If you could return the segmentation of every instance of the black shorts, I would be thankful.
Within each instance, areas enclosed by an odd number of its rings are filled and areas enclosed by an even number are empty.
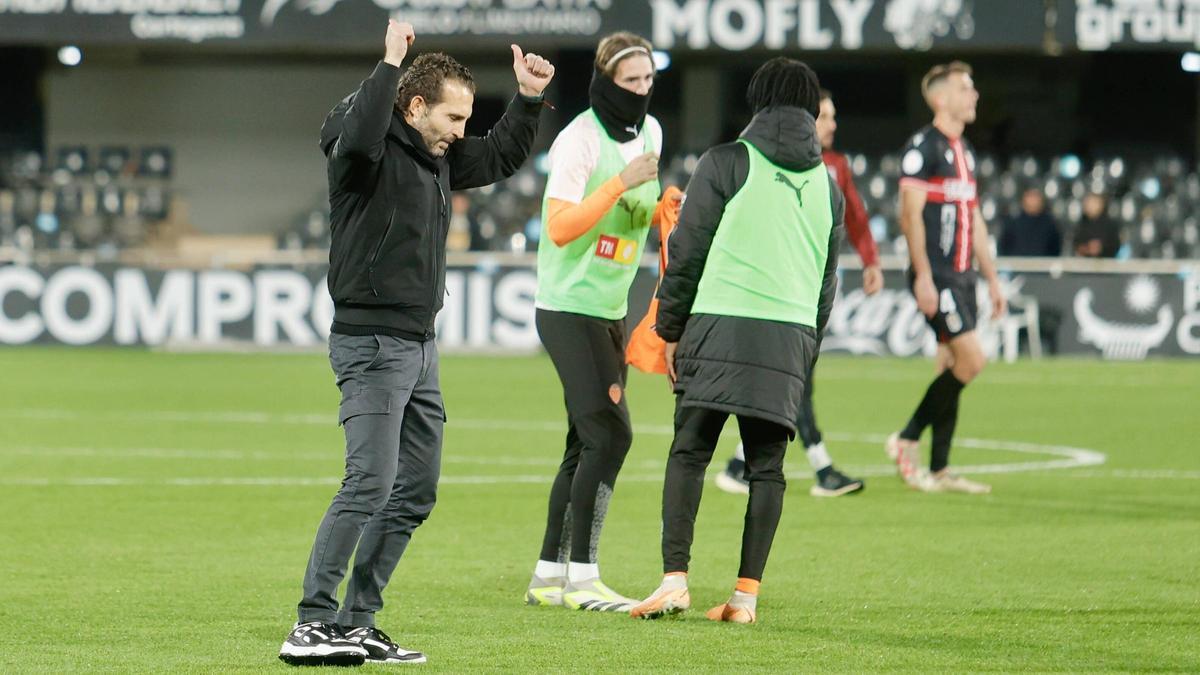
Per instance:
[[[938,305],[936,313],[931,317],[926,316],[926,322],[934,331],[939,343],[946,343],[957,336],[975,330],[977,324],[976,275],[972,273],[941,277],[935,275],[934,284],[938,292]],[[910,269],[907,276],[911,292],[915,278]]]

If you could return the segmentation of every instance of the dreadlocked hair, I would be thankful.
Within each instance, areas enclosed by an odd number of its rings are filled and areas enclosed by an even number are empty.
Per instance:
[[[747,89],[746,98],[753,114],[766,108],[777,106],[790,106],[799,107],[809,112],[814,118],[818,115],[821,96],[821,88],[816,74],[806,63],[786,57],[776,57],[763,64],[754,74]]]

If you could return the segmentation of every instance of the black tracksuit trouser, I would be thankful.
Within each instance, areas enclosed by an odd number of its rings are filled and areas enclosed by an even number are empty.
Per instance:
[[[664,572],[687,571],[695,523],[704,483],[704,476],[729,413],[703,408],[681,405],[677,398],[675,417],[675,435],[669,454],[663,491],[662,519],[663,523],[662,548]],[[780,519],[786,485],[783,470],[784,457],[789,439],[789,430],[775,422],[739,415],[737,419],[746,457],[746,477],[749,482],[750,495],[746,509],[738,577],[761,580],[776,529]]]
[[[584,315],[538,309],[535,316],[538,334],[554,365],[563,387],[568,423],[564,455],[550,492],[547,523],[539,559],[560,562],[596,563],[599,537],[618,474],[632,443],[632,428],[624,393],[626,378],[624,321],[603,319]]]

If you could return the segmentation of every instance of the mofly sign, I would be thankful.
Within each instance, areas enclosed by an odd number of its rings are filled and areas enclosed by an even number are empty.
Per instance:
[[[755,49],[852,50],[867,49],[890,50],[927,50],[937,48],[1041,48],[1045,26],[1045,6],[1038,0],[1008,0],[1004,2],[972,3],[959,0],[649,0],[652,12],[650,34],[655,45],[664,49],[720,50],[739,51]]]

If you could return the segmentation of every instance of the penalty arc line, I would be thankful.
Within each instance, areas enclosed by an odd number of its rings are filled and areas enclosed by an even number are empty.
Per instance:
[[[132,486],[153,487],[215,487],[230,486],[253,487],[276,487],[337,486],[341,479],[336,477],[255,477],[172,478],[155,480],[107,477],[81,477],[77,478],[0,478],[0,485],[15,487],[128,487]],[[1066,474],[1067,478],[1083,479],[1094,478],[1165,480],[1200,480],[1200,471],[1164,470],[1127,470],[1115,469],[1107,471],[1088,471]],[[550,484],[553,477],[544,475],[480,476],[443,476],[440,483],[451,485],[485,485]],[[662,474],[636,474],[620,477],[623,482],[647,483],[661,482]],[[795,479],[807,478],[810,474],[806,472],[792,472],[787,477]]]
[[[1095,450],[1065,446],[988,439],[962,438],[955,442],[962,447],[1058,457],[1052,460],[960,466],[956,468],[965,473],[1007,473],[1097,466],[1106,462],[1106,455]],[[0,478],[0,485],[67,485],[90,486],[117,485],[229,486],[308,485],[338,484],[341,478],[273,477],[209,477],[140,479],[113,477],[80,477],[76,478]],[[0,454],[75,456],[204,459],[297,459],[296,454],[278,455],[260,451],[163,449],[41,448],[0,448]],[[562,431],[562,424],[553,422],[466,419],[453,422],[451,426],[485,430]],[[444,484],[498,484],[549,483],[553,476],[547,475],[446,475],[441,478]],[[476,457],[451,455],[442,460],[449,464],[484,464],[492,466],[555,466],[558,460],[508,457]],[[317,416],[273,415],[269,413],[217,413],[227,421],[266,423],[308,423]],[[830,432],[824,435],[832,440],[848,442],[883,443],[886,435]],[[889,465],[847,466],[847,470],[866,476],[891,475],[895,469]],[[212,415],[167,411],[155,419],[214,422]],[[667,425],[634,425],[638,433],[669,436],[673,430]],[[662,473],[622,475],[622,480],[628,482],[653,482],[662,480]],[[87,417],[75,411],[52,411],[54,419]],[[662,462],[644,460],[630,466],[644,469],[661,468]],[[45,410],[26,410],[24,417],[44,419],[50,417]],[[1173,474],[1169,469],[1155,477],[1192,477],[1187,472]],[[788,479],[806,478],[811,474],[803,472],[788,472]],[[309,453],[311,459],[328,458],[326,454]],[[1127,477],[1148,477],[1128,473]],[[1075,477],[1100,477],[1079,474]]]
[[[66,409],[27,408],[0,410],[0,417],[59,421],[101,419],[140,422],[215,424],[268,424],[334,426],[334,415],[324,413],[273,413],[262,411],[82,411]],[[1092,449],[990,439],[958,438],[955,444],[960,447],[1031,454],[1054,454],[1058,459],[1028,462],[958,466],[957,470],[966,473],[1000,473],[1079,468],[1103,464],[1106,459],[1104,454]],[[564,422],[526,420],[474,419],[450,419],[446,426],[451,430],[544,432],[549,433],[566,433]],[[223,453],[226,459],[271,459],[269,453],[242,451],[194,451],[151,448],[127,451],[137,456],[164,458],[173,454],[183,458],[201,458],[195,453],[212,452],[214,459]],[[485,457],[478,460],[460,456],[444,456],[443,462],[538,466],[558,464],[556,459],[545,460],[520,458]],[[883,443],[887,436],[879,434],[844,433],[831,432],[824,435],[834,441]],[[671,436],[674,432],[672,425],[634,424],[635,434]],[[846,466],[865,476],[889,475],[894,470],[889,466]],[[314,453],[297,459],[322,459],[328,455]],[[75,450],[79,456],[98,454],[84,448]],[[722,437],[736,437],[736,431],[729,427]],[[641,468],[652,468],[644,463]]]

